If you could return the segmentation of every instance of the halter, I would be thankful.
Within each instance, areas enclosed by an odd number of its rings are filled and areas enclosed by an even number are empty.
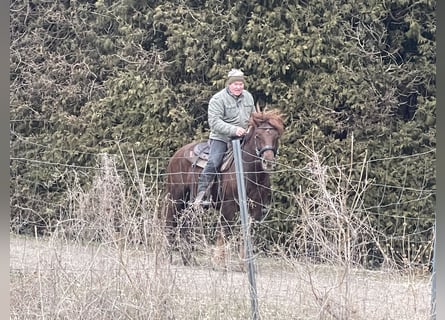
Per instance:
[[[261,157],[264,152],[269,150],[273,151],[274,155],[274,158],[278,153],[278,148],[268,145],[265,146],[260,149],[257,145],[257,143],[256,136],[254,137],[255,141],[255,147],[256,155],[259,157]],[[265,130],[274,129],[275,131],[275,128],[269,125],[265,126],[261,126],[257,128],[260,129],[267,129]]]
[[[278,153],[278,149],[273,147],[274,146],[267,145],[260,149],[257,146],[256,149],[256,153],[258,157],[261,157],[264,152],[270,150],[272,150],[275,157]]]

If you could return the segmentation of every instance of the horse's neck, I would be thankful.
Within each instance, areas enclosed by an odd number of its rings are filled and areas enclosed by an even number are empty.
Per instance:
[[[261,167],[260,159],[258,157],[256,153],[256,148],[254,144],[253,138],[250,140],[245,142],[245,143],[242,148],[242,158],[244,166],[244,170],[245,174],[253,174],[264,173],[264,172]]]

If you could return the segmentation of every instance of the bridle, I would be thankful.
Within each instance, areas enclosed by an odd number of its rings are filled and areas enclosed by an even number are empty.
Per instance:
[[[254,137],[256,155],[259,157],[262,157],[263,153],[269,150],[273,151],[274,155],[274,158],[278,153],[278,147],[276,147],[269,145],[264,146],[261,148],[258,147],[257,140],[257,136]],[[274,130],[275,130],[275,128],[269,125],[265,125],[267,126],[261,126],[256,129],[265,129],[266,131],[271,129]]]

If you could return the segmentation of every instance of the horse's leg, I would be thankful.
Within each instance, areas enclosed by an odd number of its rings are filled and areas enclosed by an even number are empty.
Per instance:
[[[239,253],[238,251],[239,259],[239,263],[240,271],[245,272],[246,272],[246,257],[245,244],[243,236],[241,236],[239,242]]]
[[[165,231],[167,240],[170,262],[172,262],[173,256],[173,251],[178,248],[182,257],[184,249],[184,237],[187,241],[187,237],[185,234],[187,231],[187,226],[184,225],[184,221],[188,220],[184,216],[184,212],[186,209],[186,201],[187,191],[183,188],[179,189],[171,189],[166,200],[165,211]],[[177,233],[179,228],[179,234]]]
[[[168,230],[170,242],[170,246],[175,245],[179,251],[182,261],[184,265],[190,265],[195,264],[192,255],[192,235],[193,221],[195,214],[191,208],[187,204],[190,199],[190,193],[187,187],[185,187],[179,190],[175,190],[171,197],[173,200],[170,206],[170,211],[167,212],[167,222],[169,226]]]
[[[180,251],[182,260],[184,265],[193,265],[196,263],[194,257],[192,256],[193,246],[193,241],[192,236],[194,225],[193,220],[196,213],[194,212],[193,208],[187,207],[182,211],[180,221],[181,219],[180,226]]]
[[[263,204],[259,202],[257,202],[249,207],[249,216],[247,219],[247,235],[249,238],[250,246],[249,250],[253,250],[252,246],[252,242],[253,238],[251,226],[252,226],[252,217],[261,217],[264,209]],[[241,271],[245,272],[247,269],[247,263],[249,263],[248,259],[253,257],[247,257],[246,245],[244,236],[244,232],[240,233],[239,247],[239,251],[240,265]],[[254,254],[251,251],[250,254]]]
[[[216,245],[213,257],[213,261],[214,267],[218,268],[222,268],[225,270],[227,269],[227,265],[226,256],[227,255],[226,248],[226,236],[228,233],[228,226],[227,226],[225,221],[219,221],[216,232]]]
[[[165,203],[164,207],[165,217],[164,216],[165,222],[165,235],[170,264],[172,261],[173,256],[172,252],[175,246],[175,238],[177,223],[177,209],[178,209],[174,199],[170,195],[165,199]]]
[[[200,209],[192,207],[189,204],[192,194],[196,192],[196,181],[198,176],[196,172],[193,172],[188,175],[182,177],[183,179],[177,182],[175,185],[177,189],[174,189],[174,195],[172,196],[175,200],[176,229],[179,229],[179,238],[177,238],[180,254],[184,265],[191,265],[195,264],[195,260],[192,255],[193,249],[193,236],[196,217],[198,213],[195,211]]]
[[[216,234],[216,245],[214,254],[213,258],[213,262],[216,267],[222,267],[223,269],[227,269],[227,250],[229,237],[232,235],[232,229],[234,222],[235,217],[235,213],[238,209],[237,205],[235,201],[226,201],[221,205],[220,212],[220,219],[217,227]]]

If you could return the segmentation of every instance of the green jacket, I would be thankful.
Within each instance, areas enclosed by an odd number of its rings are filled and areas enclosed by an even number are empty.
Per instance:
[[[238,97],[231,95],[227,87],[212,96],[209,102],[208,111],[208,120],[210,128],[210,134],[208,138],[229,142],[231,137],[235,137],[236,128],[237,126],[247,129],[251,113],[255,111],[254,100],[250,92],[243,90],[243,93]]]

